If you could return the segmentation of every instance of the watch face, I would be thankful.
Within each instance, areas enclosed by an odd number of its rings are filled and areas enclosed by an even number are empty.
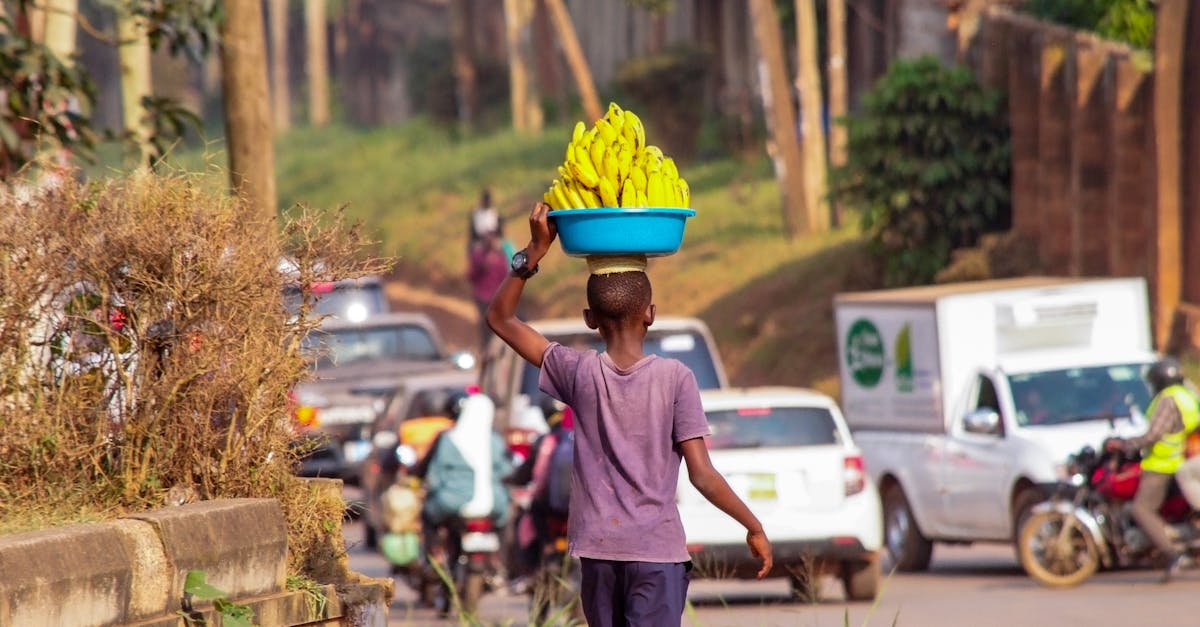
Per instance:
[[[523,251],[517,251],[513,256],[511,262],[511,268],[514,270],[521,270],[525,268],[527,264],[527,254]]]

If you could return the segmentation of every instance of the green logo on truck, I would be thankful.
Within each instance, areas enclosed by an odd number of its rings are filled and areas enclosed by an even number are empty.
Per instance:
[[[875,387],[882,377],[885,361],[884,342],[878,330],[873,323],[864,318],[856,320],[849,328],[846,341],[846,353],[847,365],[852,377],[861,387]]]
[[[906,322],[897,335],[894,349],[896,368],[895,377],[898,392],[913,392],[913,368],[911,351],[910,324]]]

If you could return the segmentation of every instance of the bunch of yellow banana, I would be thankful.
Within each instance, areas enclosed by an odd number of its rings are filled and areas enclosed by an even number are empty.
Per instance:
[[[690,207],[690,190],[686,181],[680,177],[674,161],[666,157],[658,147],[646,144],[643,123],[632,111],[622,110],[616,103],[610,103],[607,113],[588,130],[582,121],[576,123],[563,165],[558,167],[558,175],[542,198],[555,210],[606,207],[639,208],[650,207]]]

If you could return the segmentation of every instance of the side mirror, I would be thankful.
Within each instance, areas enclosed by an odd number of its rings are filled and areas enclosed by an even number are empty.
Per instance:
[[[975,434],[986,435],[998,435],[1000,431],[1000,416],[994,409],[988,408],[978,408],[967,414],[963,421],[964,431]]]
[[[462,370],[470,370],[476,366],[477,361],[474,355],[468,351],[461,351],[453,353],[450,357],[450,361],[458,368]]]
[[[372,443],[375,448],[382,449],[389,449],[396,446],[399,442],[398,434],[394,431],[385,429],[375,433],[372,438]]]

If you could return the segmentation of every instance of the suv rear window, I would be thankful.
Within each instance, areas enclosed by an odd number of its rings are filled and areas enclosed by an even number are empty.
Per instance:
[[[833,417],[828,409],[816,407],[747,407],[734,410],[723,410],[706,412],[712,433],[709,442],[710,449],[737,449],[767,447],[785,447],[841,444],[841,437]]]
[[[382,327],[354,328],[317,332],[309,336],[309,348],[321,347],[327,351],[318,360],[318,368],[345,365],[362,361],[383,359],[405,361],[436,361],[441,359],[437,346],[427,330],[418,325],[399,325]]]
[[[666,332],[657,332],[652,331],[646,336],[643,352],[679,360],[689,367],[695,375],[700,389],[716,389],[720,387],[719,379],[707,344],[702,335],[694,331]],[[521,382],[521,393],[528,395],[535,406],[545,395],[538,388],[540,369],[522,360],[524,367]],[[597,333],[586,335],[562,336],[548,338],[564,345],[580,348],[590,348],[602,352],[605,345]]]

